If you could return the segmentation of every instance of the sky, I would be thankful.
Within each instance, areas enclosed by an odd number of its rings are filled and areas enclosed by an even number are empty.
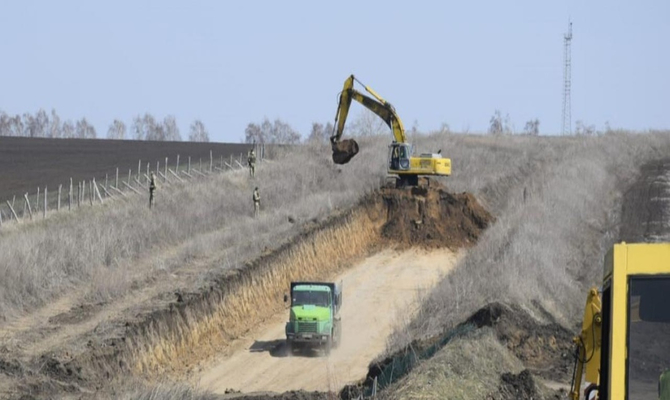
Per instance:
[[[175,115],[184,138],[192,121],[202,119],[213,141],[240,142],[247,124],[280,118],[306,136],[313,122],[333,122],[343,81],[352,73],[394,105],[407,128],[416,125],[421,132],[437,129],[445,122],[455,131],[485,132],[495,109],[509,115],[516,131],[522,131],[526,121],[539,118],[541,134],[560,133],[563,92],[563,37],[570,19],[573,23],[572,58],[572,119],[603,129],[607,121],[611,127],[640,130],[670,128],[670,22],[670,2],[665,0],[513,1],[283,1],[26,1],[3,1],[0,11],[0,110],[13,114],[55,109],[62,119],[89,119],[103,138],[115,117],[130,125],[133,116],[148,112],[161,119],[168,114]],[[351,119],[361,112],[362,105],[353,106]]]

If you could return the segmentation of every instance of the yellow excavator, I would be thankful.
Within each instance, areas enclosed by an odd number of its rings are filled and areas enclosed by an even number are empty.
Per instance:
[[[654,243],[630,244],[615,244],[605,258],[603,287],[590,289],[587,298],[581,334],[574,339],[576,346],[576,359],[572,385],[569,398],[573,400],[586,399],[615,400],[670,400],[670,243]]]
[[[407,141],[403,124],[392,105],[385,100],[370,88],[351,75],[345,80],[344,87],[339,97],[338,107],[335,119],[334,132],[330,139],[333,153],[333,161],[337,164],[346,164],[358,153],[359,149],[358,143],[352,139],[341,139],[352,100],[357,101],[381,118],[393,132],[394,140],[389,147],[388,160],[388,174],[396,176],[396,186],[401,187],[418,185],[418,177],[431,175],[438,176],[449,176],[451,172],[451,160],[441,156],[440,152],[422,154],[418,157],[412,157],[413,148]],[[354,82],[358,82],[372,97],[367,96],[354,88]]]

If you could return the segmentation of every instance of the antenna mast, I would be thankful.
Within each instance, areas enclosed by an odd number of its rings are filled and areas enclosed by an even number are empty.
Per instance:
[[[563,101],[562,124],[561,135],[571,135],[572,132],[571,127],[571,51],[572,29],[572,23],[570,20],[568,32],[564,36],[564,88]]]

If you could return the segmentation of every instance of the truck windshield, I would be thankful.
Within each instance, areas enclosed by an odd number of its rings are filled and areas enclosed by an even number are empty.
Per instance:
[[[628,363],[628,394],[627,398],[632,400],[663,399],[670,399],[670,304],[668,300],[670,292],[670,278],[652,278],[632,277],[629,284],[629,340]]]
[[[330,305],[330,293],[325,291],[294,291],[292,298],[292,306],[312,305],[326,307]]]

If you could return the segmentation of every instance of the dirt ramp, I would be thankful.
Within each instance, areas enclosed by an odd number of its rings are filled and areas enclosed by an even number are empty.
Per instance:
[[[473,245],[482,233],[495,219],[480,205],[472,194],[466,193],[456,194],[450,193],[442,186],[431,183],[431,187],[415,187],[403,189],[391,188],[380,189],[380,195],[386,207],[387,215],[387,220],[382,229],[382,236],[393,241],[410,246],[419,246],[432,248],[443,247],[454,249]]]

